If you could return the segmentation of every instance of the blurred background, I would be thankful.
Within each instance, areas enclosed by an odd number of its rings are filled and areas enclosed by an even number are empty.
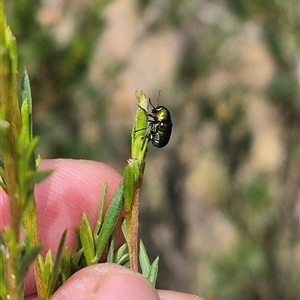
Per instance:
[[[193,0],[187,1],[165,0],[42,0],[6,0],[8,21],[18,41],[20,75],[26,66],[31,80],[34,108],[34,130],[41,139],[38,150],[44,159],[60,157],[97,160],[107,163],[122,173],[130,154],[130,136],[136,108],[135,91],[142,90],[155,103],[161,89],[160,104],[168,107],[172,115],[173,129],[171,140],[165,148],[159,149],[149,146],[141,202],[141,236],[152,259],[160,255],[159,288],[195,293],[207,299],[299,299],[300,261],[299,225],[300,207],[299,140],[300,106],[299,98],[300,58],[299,35],[300,29],[299,2],[295,0],[246,1],[234,0]]]

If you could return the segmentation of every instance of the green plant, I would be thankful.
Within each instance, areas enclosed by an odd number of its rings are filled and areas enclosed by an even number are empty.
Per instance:
[[[139,195],[144,172],[146,151],[149,140],[146,134],[148,119],[148,100],[142,92],[136,92],[137,104],[137,110],[136,121],[132,131],[131,157],[124,171],[124,179],[118,187],[106,213],[103,218],[103,209],[107,186],[104,183],[96,227],[92,230],[87,216],[83,213],[82,222],[79,228],[75,228],[77,243],[76,249],[71,254],[69,249],[64,247],[66,231],[62,233],[55,260],[50,249],[44,259],[39,253],[42,247],[42,243],[39,239],[34,192],[34,186],[46,178],[54,170],[38,171],[40,157],[35,154],[38,138],[33,136],[32,123],[32,102],[29,78],[25,70],[21,87],[21,97],[18,97],[17,79],[18,67],[16,40],[6,23],[3,2],[1,0],[0,15],[1,72],[1,99],[0,142],[1,160],[0,172],[1,178],[0,185],[9,198],[11,225],[0,230],[0,297],[4,299],[24,299],[24,281],[30,266],[34,264],[35,274],[39,299],[49,299],[56,289],[60,286],[75,272],[84,267],[97,263],[104,252],[105,246],[109,245],[107,261],[127,266],[129,260],[130,267],[137,272],[139,260],[143,274],[155,285],[158,269],[158,258],[151,264],[144,246],[138,238],[138,219]],[[114,230],[123,205],[125,212],[124,232],[126,243],[115,251],[114,244]],[[24,238],[20,237],[20,231],[24,230]]]

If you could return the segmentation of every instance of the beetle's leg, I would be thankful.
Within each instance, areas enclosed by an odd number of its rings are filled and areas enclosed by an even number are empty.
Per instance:
[[[139,131],[144,130],[148,128],[148,126],[146,127],[135,130],[134,131],[135,133]]]

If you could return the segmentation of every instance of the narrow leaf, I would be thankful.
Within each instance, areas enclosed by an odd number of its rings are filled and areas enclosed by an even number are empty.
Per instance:
[[[143,275],[148,278],[149,273],[151,268],[150,260],[149,259],[144,245],[142,241],[143,240],[140,240],[139,247],[139,260]]]
[[[34,174],[33,180],[36,184],[41,182],[47,178],[48,176],[52,174],[54,170],[50,169],[48,170],[36,171]]]
[[[74,271],[76,271],[80,269],[81,268],[80,263],[81,257],[82,259],[83,252],[83,248],[82,248],[78,250],[73,253],[71,260],[71,269]]]
[[[0,176],[1,178],[0,185],[5,192],[7,193],[7,186],[5,178],[6,178],[6,173],[4,167],[0,166]],[[0,135],[1,137],[1,132]],[[1,157],[0,160],[1,162]]]
[[[0,298],[5,299],[7,299],[8,292],[6,276],[5,255],[6,249],[6,248],[4,244],[4,241],[2,236],[0,232]]]
[[[123,180],[119,185],[109,206],[105,215],[102,226],[100,230],[100,232],[96,242],[96,254],[94,258],[93,257],[93,262],[98,262],[102,254],[109,239],[112,234],[118,219],[123,202]]]
[[[135,184],[134,179],[134,173],[132,168],[131,165],[127,165],[124,170],[123,181],[124,179],[124,207],[125,213],[131,212],[132,202]]]
[[[127,261],[129,260],[129,254],[125,251],[128,249],[127,244],[128,243],[124,243],[115,253],[114,263],[116,263],[120,265],[122,265]]]
[[[91,228],[89,222],[85,213],[84,212],[82,219],[82,223],[79,230],[80,235],[81,245],[82,245],[85,258],[87,265],[91,265],[93,259],[95,255],[95,249],[94,240]]]
[[[107,262],[109,263],[113,263],[114,261],[114,256],[115,240],[115,236],[114,233],[111,239],[109,244],[109,248],[107,256]]]
[[[7,185],[1,181],[0,182],[0,187],[5,191],[3,192],[8,193]]]
[[[44,272],[44,267],[45,263],[43,257],[39,254],[38,253],[37,259],[39,266],[43,275]]]
[[[79,228],[75,227],[74,229],[75,231],[75,235],[77,248],[75,249],[81,249],[82,247],[80,237],[80,233]]]
[[[19,270],[17,278],[17,283],[21,285],[23,281],[24,281],[29,269],[29,268],[36,258],[43,246],[42,244],[39,244],[35,246],[28,249],[25,249],[25,253],[21,260],[19,267]]]
[[[95,227],[94,234],[95,236],[98,235],[102,222],[103,216],[103,212],[105,200],[107,191],[107,187],[108,185],[107,180],[104,180],[102,191],[101,199],[100,202],[98,215],[97,222]]]
[[[53,268],[52,252],[51,249],[49,249],[46,255],[43,265],[42,273],[43,277],[43,280],[46,287],[50,286],[49,285],[51,275]]]
[[[30,117],[28,100],[26,99],[23,100],[21,107],[21,111],[22,127],[20,137],[21,141],[27,146],[31,140],[32,138],[32,132],[31,134],[32,129],[30,129]]]
[[[22,81],[22,88],[21,97],[22,103],[27,99],[29,107],[29,112],[32,116],[32,100],[30,84],[29,77],[27,71],[25,70],[23,74]]]
[[[62,284],[70,277],[71,273],[71,269],[70,252],[68,248],[66,248],[64,252],[64,254],[61,261],[61,284]]]
[[[60,268],[61,260],[63,254],[63,250],[67,232],[67,228],[63,233],[59,244],[55,261],[51,275],[47,293],[48,299],[52,295],[55,289]]]
[[[148,279],[152,285],[153,286],[155,287],[157,278],[158,271],[159,257],[158,255],[155,260],[153,262],[151,266],[150,273],[149,271]]]

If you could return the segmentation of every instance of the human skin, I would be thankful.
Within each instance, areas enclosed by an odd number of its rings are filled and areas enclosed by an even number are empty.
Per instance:
[[[35,195],[37,206],[39,236],[44,245],[42,252],[43,256],[50,248],[54,257],[62,233],[67,227],[68,231],[65,244],[72,252],[76,244],[74,231],[74,227],[80,227],[83,211],[86,214],[93,229],[97,219],[98,208],[104,180],[108,181],[108,188],[105,203],[106,208],[122,178],[117,172],[107,165],[98,162],[82,160],[57,159],[55,160],[42,160],[39,168],[55,170],[47,179],[35,187]],[[80,270],[71,276],[64,285],[59,288],[51,298],[52,300],[67,299],[96,299],[107,300],[128,299],[133,300],[137,299],[150,300],[191,300],[202,299],[197,296],[173,291],[157,290],[151,286],[147,279],[140,274],[120,266],[103,262]],[[0,188],[0,229],[10,223],[8,200],[6,195]],[[37,299],[33,270],[31,270],[26,280],[25,299]],[[121,217],[117,224],[116,243],[120,246],[124,241],[120,227],[121,223]]]

